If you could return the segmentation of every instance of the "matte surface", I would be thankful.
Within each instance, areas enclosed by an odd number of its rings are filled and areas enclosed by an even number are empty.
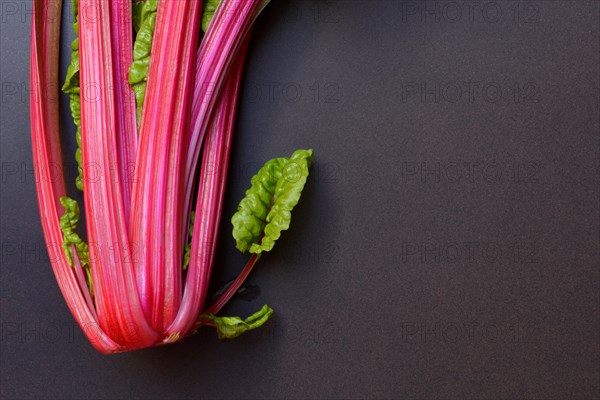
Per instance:
[[[176,346],[111,356],[100,355],[86,342],[64,303],[46,258],[37,209],[31,163],[28,112],[28,47],[30,1],[1,1],[1,180],[1,398],[103,398],[486,398],[587,399],[600,397],[599,240],[599,3],[595,1],[465,2],[329,1],[274,1],[258,21],[247,66],[218,252],[215,288],[234,277],[246,259],[235,251],[228,221],[258,165],[270,158],[289,155],[296,148],[312,146],[316,155],[313,172],[289,232],[259,264],[245,298],[235,300],[226,312],[246,315],[268,302],[277,312],[268,326],[233,341],[221,341],[208,329]],[[64,27],[63,48],[66,56],[72,34],[70,24]],[[65,108],[63,124],[73,133]]]

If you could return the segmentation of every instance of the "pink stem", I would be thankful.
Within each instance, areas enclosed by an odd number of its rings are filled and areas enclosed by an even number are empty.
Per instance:
[[[138,142],[136,120],[136,109],[135,94],[128,82],[128,73],[133,60],[133,36],[131,27],[132,11],[131,0],[111,0],[110,4],[112,36],[112,53],[117,56],[114,57],[113,72],[115,77],[114,84],[117,123],[119,157],[118,161],[121,178],[125,219],[129,223],[133,183],[133,164],[136,158]]]
[[[216,109],[209,126],[203,152],[203,156],[198,195],[196,205],[196,217],[192,239],[190,263],[181,308],[173,325],[168,329],[168,333],[180,332],[180,337],[184,337],[192,327],[204,303],[210,275],[212,269],[224,194],[239,91],[249,39],[247,38],[235,59],[235,63],[228,77],[223,92],[220,94]]]
[[[203,138],[210,120],[210,115],[214,108],[214,104],[218,97],[216,94],[220,93],[228,70],[244,39],[247,35],[255,19],[266,4],[265,0],[222,0],[219,4],[200,47],[198,51],[195,84],[195,94],[192,109],[189,144],[189,153],[187,158],[186,173],[185,199],[191,201],[194,174],[196,170]],[[189,220],[189,202],[187,215]]]
[[[253,254],[238,277],[235,280],[219,298],[207,309],[201,314],[208,315],[215,315],[219,313],[222,308],[226,305],[237,292],[249,276],[261,255]]]
[[[64,176],[56,171],[61,171],[62,159],[60,146],[58,90],[58,71],[60,28],[60,13],[62,1],[58,0],[34,0],[31,36],[30,88],[35,88],[30,97],[31,127],[32,147],[36,187],[42,227],[54,274],[65,300],[75,319],[82,328],[84,333],[96,349],[104,353],[112,353],[125,350],[116,343],[99,327],[93,311],[84,298],[78,281],[62,249],[63,236],[59,223],[59,217],[64,211],[58,199],[66,194]]]
[[[195,56],[200,20],[200,1],[196,0],[180,1],[159,1],[146,93],[142,115],[136,167],[137,171],[132,202],[135,206],[132,211],[130,227],[131,239],[138,251],[136,270],[138,287],[145,314],[154,329],[163,332],[172,323],[179,309],[182,295],[183,209],[182,198],[185,172],[186,130],[192,98]]]
[[[90,293],[84,273],[75,245],[71,245],[72,252],[74,261],[74,266],[73,268],[81,290],[84,296],[87,305],[94,317],[97,322],[98,318],[92,298]]]
[[[84,170],[84,193],[87,228],[89,241],[90,264],[95,292],[96,306],[101,327],[116,341],[129,349],[135,349],[150,346],[158,339],[158,334],[147,321],[140,302],[133,269],[131,248],[125,216],[120,172],[116,167],[118,163],[118,132],[116,100],[115,93],[109,89],[115,88],[114,59],[120,54],[113,54],[110,19],[110,2],[93,0],[79,0],[80,74],[82,93],[81,109],[82,151]]]

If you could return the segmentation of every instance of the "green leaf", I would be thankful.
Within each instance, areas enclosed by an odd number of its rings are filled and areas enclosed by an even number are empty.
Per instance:
[[[238,250],[257,254],[270,251],[283,231],[289,228],[291,220],[291,212],[298,202],[307,179],[313,155],[313,150],[297,150],[289,159],[279,158],[268,161],[251,180],[251,187],[246,191],[245,198],[241,200],[237,211],[232,218],[233,234]]]
[[[146,89],[146,85],[150,62],[150,58],[158,4],[158,0],[147,0],[139,10],[134,9],[139,15],[137,24],[139,25],[133,49],[133,62],[130,68],[128,80],[135,94],[137,109],[136,116],[138,124],[140,123],[143,105]]]
[[[202,18],[202,29],[205,33],[206,32],[216,10],[216,9],[220,2],[220,0],[207,0],[204,4],[204,8]]]
[[[63,234],[63,240],[62,247],[70,266],[74,267],[74,258],[72,245],[74,245],[81,265],[85,270],[87,283],[91,294],[93,295],[93,289],[92,285],[88,246],[75,231],[77,227],[80,217],[80,210],[77,201],[68,197],[60,197],[60,202],[66,212],[60,217],[60,227]]]
[[[229,317],[217,317],[213,315],[203,316],[205,318],[214,323],[216,327],[218,336],[221,339],[232,339],[237,337],[249,330],[255,329],[263,325],[269,318],[273,314],[273,310],[265,304],[261,309],[244,320],[237,316]]]
[[[191,213],[189,231],[189,235],[188,243],[186,243],[184,247],[183,266],[183,270],[186,271],[189,265],[191,253],[191,243],[193,234],[195,217],[195,211],[192,211]]]
[[[132,21],[134,32],[137,33],[140,29],[140,27],[142,23],[142,16],[145,3],[145,1],[143,1],[133,0],[132,7]]]
[[[63,83],[62,91],[65,93],[74,94],[79,94],[80,92],[79,81],[79,40],[77,37],[71,44],[72,55],[71,53],[71,61],[68,67],[64,85]]]
[[[79,48],[79,38],[76,38],[71,45],[72,52],[71,57],[71,61],[68,67],[66,78],[62,90],[64,93],[69,94],[69,103],[72,116],[76,129],[76,140],[78,146],[75,155],[78,168],[78,174],[76,178],[76,187],[83,192],[83,174],[81,150],[81,132],[80,109],[81,105],[80,92],[80,79]],[[74,27],[75,34],[78,35],[78,0],[73,0]]]

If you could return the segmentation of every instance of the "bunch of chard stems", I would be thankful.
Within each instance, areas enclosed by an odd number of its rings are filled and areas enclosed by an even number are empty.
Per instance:
[[[267,0],[221,0],[201,41],[200,26],[203,6],[199,0],[159,0],[158,4],[145,94],[140,119],[138,124],[135,94],[128,81],[128,73],[133,60],[132,0],[78,0],[79,61],[81,97],[81,148],[86,229],[89,246],[89,280],[76,244],[69,244],[65,252],[59,244],[65,243],[64,223],[66,188],[64,177],[55,167],[62,165],[61,140],[59,125],[59,55],[62,0],[34,0],[31,39],[31,128],[33,156],[41,221],[54,273],[70,310],[94,347],[105,354],[176,342],[207,321],[199,318],[206,309],[215,315],[232,295],[232,287],[212,306],[205,305],[220,217],[239,90],[251,26]],[[191,244],[188,268],[182,271],[184,248],[189,239]],[[192,208],[195,214],[191,237],[188,233]]]

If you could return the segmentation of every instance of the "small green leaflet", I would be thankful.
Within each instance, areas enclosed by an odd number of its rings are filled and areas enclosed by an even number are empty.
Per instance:
[[[202,18],[202,29],[205,33],[207,30],[209,25],[220,2],[220,0],[208,0],[203,4],[204,8]]]
[[[72,52],[71,61],[68,67],[66,79],[61,91],[69,95],[69,101],[71,113],[76,127],[76,133],[77,149],[75,155],[78,168],[78,175],[76,178],[76,187],[83,192],[83,178],[82,161],[81,138],[81,131],[80,110],[81,106],[80,93],[79,64],[79,40],[77,37],[71,44]],[[75,35],[78,35],[78,0],[73,0],[74,26]]]
[[[77,201],[68,197],[60,197],[60,203],[65,208],[65,212],[60,219],[60,225],[63,236],[63,240],[62,247],[70,267],[74,267],[74,257],[72,247],[74,245],[81,265],[84,269],[86,273],[86,278],[90,293],[93,297],[93,291],[90,266],[88,246],[75,231],[77,227],[80,217],[80,210]]]
[[[134,25],[139,26],[134,44],[133,53],[133,62],[130,68],[128,80],[134,92],[136,99],[137,110],[136,114],[138,125],[141,119],[142,110],[146,89],[146,85],[150,62],[150,58],[158,4],[158,0],[148,0],[143,5],[140,10],[139,5],[134,5],[133,12]]]
[[[232,339],[238,337],[246,331],[258,328],[266,322],[273,313],[272,309],[265,304],[261,309],[244,320],[237,316],[229,317],[217,317],[213,315],[205,316],[205,318],[214,323],[216,327],[218,336],[221,339]]]
[[[298,202],[307,179],[313,155],[313,150],[297,150],[289,159],[279,158],[268,161],[251,180],[251,186],[246,192],[238,207],[238,211],[232,216],[233,234],[238,250],[257,254],[270,251],[283,231],[289,228],[291,220],[291,212]]]
[[[189,238],[188,243],[185,244],[184,249],[183,264],[183,268],[184,272],[188,268],[190,260],[191,254],[191,242],[193,234],[195,217],[195,211],[192,211],[191,213],[189,231]]]

